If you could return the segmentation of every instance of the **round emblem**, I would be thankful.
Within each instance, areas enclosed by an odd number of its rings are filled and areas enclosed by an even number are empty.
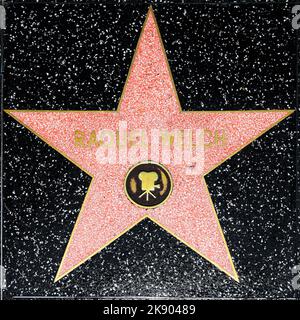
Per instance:
[[[153,162],[150,161],[146,162],[139,163],[130,169],[126,176],[125,181],[125,192],[127,196],[130,201],[138,206],[146,208],[153,208],[158,206],[165,202],[171,193],[172,189],[172,183],[171,176],[167,169],[160,164]]]

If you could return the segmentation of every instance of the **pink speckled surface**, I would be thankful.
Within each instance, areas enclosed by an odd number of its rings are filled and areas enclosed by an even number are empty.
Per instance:
[[[227,144],[223,146],[214,146],[205,149],[204,173],[208,172],[220,163],[288,115],[289,111],[209,112],[197,113],[181,111],[170,76],[152,11],[150,11],[137,50],[119,108],[118,112],[112,112],[14,111],[8,112],[16,119],[91,175],[93,179],[57,275],[58,280],[96,253],[142,218],[147,215],[222,270],[237,280],[237,276],[205,183],[203,175],[196,176],[186,175],[185,165],[166,165],[173,178],[173,191],[169,199],[162,205],[154,209],[147,210],[136,206],[127,199],[123,189],[125,176],[132,164],[120,164],[102,165],[97,162],[95,148],[79,148],[74,145],[74,130],[89,132],[93,130],[108,129],[118,130],[120,120],[127,121],[128,130],[140,128],[146,129],[149,134],[152,128],[175,129],[199,128],[225,130],[227,134]],[[144,160],[151,159],[149,154]]]

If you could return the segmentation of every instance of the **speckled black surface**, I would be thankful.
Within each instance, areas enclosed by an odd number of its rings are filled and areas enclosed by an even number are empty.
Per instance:
[[[7,278],[7,289],[3,292],[6,300],[18,296],[95,297],[108,296],[132,296],[243,298],[295,298],[300,294],[291,287],[291,267],[300,263],[299,244],[299,218],[296,212],[296,136],[295,131],[296,115],[295,113],[208,175],[206,179],[240,279],[238,284],[149,220],[144,221],[57,283],[52,283],[91,179],[39,139],[8,116],[4,115],[4,262]],[[154,8],[183,109],[208,110],[297,109],[296,93],[297,59],[296,33],[291,26],[291,5],[286,3],[248,4],[173,4],[155,4]],[[5,34],[4,108],[29,109],[114,109],[118,102],[147,9],[147,4],[130,3],[114,5],[107,4],[33,4],[7,3],[7,28]]]

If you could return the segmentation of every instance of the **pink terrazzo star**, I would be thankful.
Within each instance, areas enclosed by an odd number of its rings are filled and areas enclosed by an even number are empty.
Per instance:
[[[169,69],[161,39],[152,9],[149,10],[117,112],[89,111],[28,111],[6,110],[10,115],[86,172],[93,178],[55,279],[57,281],[83,263],[146,217],[151,219],[235,280],[239,281],[204,179],[206,174],[290,114],[290,110],[264,111],[182,112]],[[79,130],[85,132],[103,129],[118,130],[119,121],[127,121],[128,130],[143,128],[148,132],[154,128],[172,129],[199,128],[226,130],[227,134],[227,142],[224,146],[214,145],[205,149],[204,173],[200,175],[186,175],[186,166],[170,164],[166,166],[172,177],[173,183],[173,191],[165,203],[153,209],[145,209],[137,206],[128,200],[124,191],[124,179],[132,164],[100,164],[96,159],[95,147],[77,147],[74,142],[74,131]],[[151,160],[148,155],[144,160]]]

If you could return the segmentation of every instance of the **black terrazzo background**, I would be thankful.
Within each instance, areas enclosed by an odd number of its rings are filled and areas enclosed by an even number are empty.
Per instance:
[[[300,263],[299,246],[299,217],[296,212],[296,177],[295,162],[296,156],[295,113],[215,170],[206,177],[213,200],[241,282],[237,283],[150,221],[144,221],[57,283],[52,283],[91,179],[63,157],[8,116],[4,116],[4,263],[7,270],[7,288],[3,295],[8,300],[16,296],[54,296],[70,297],[133,296],[243,298],[296,298],[299,293],[291,288],[291,267]],[[296,93],[297,57],[296,33],[291,26],[291,4],[283,2],[260,4],[246,3],[239,4],[194,4],[156,3],[154,8],[183,109],[208,110],[297,109]],[[4,105],[6,109],[112,109],[117,106],[148,5],[135,2],[119,4],[77,3],[61,4],[15,3],[6,3],[7,27],[5,34]]]

